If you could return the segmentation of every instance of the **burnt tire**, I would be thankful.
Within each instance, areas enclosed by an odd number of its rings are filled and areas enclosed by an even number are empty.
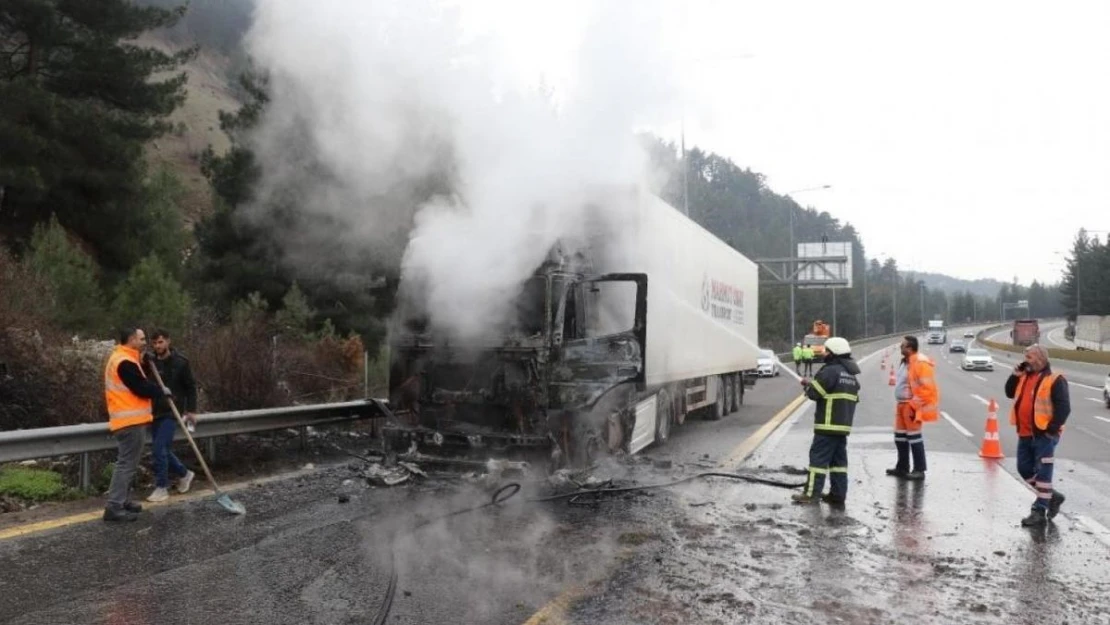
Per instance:
[[[669,438],[672,427],[674,423],[674,406],[669,393],[665,390],[660,390],[656,396],[656,415],[655,444],[660,445],[665,444]]]

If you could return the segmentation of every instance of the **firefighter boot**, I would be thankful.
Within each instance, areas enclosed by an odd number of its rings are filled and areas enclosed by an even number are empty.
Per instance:
[[[804,493],[796,493],[791,496],[792,501],[796,504],[810,504],[817,503],[817,498],[806,494]]]
[[[1021,521],[1021,525],[1024,527],[1042,527],[1047,524],[1047,510],[1040,508],[1032,508],[1030,514]]]

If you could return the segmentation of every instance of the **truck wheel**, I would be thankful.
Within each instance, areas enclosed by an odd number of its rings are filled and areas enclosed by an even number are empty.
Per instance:
[[[724,417],[727,412],[726,406],[728,387],[727,382],[724,376],[719,376],[715,379],[718,385],[718,390],[715,403],[710,407],[706,413],[707,420],[719,420]]]
[[[734,411],[738,410],[743,405],[746,388],[744,384],[743,376],[742,372],[735,377],[734,383],[737,390],[734,396],[734,402],[735,406]]]
[[[669,393],[665,390],[661,390],[656,394],[657,405],[656,422],[655,443],[661,445],[665,443],[669,438],[670,432],[674,417],[673,402],[671,401]]]

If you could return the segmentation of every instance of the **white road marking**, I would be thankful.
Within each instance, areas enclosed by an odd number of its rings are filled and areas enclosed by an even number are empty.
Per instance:
[[[1105,545],[1110,546],[1110,530],[1093,519],[1084,515],[1074,515],[1074,518],[1078,524],[1082,526],[1098,540]]]
[[[1097,391],[1103,391],[1104,389],[1099,387],[1091,386],[1081,383],[1076,382],[1068,379],[1068,384],[1071,385]]]
[[[961,433],[967,437],[971,437],[974,435],[955,420],[946,412],[941,411],[941,415],[952,425]]]
[[[1089,398],[1084,398],[1086,399],[1093,402],[1102,404],[1101,403],[1104,401],[1101,399],[1093,398],[1087,397]]]
[[[988,379],[984,377],[977,374],[973,374],[973,377],[985,382],[989,381]]]
[[[1110,423],[1110,418],[1101,417],[1101,416],[1094,415],[1094,418],[1105,422]]]
[[[985,405],[989,405],[990,401],[980,396],[975,394],[971,394],[971,397],[975,398],[977,400]]]

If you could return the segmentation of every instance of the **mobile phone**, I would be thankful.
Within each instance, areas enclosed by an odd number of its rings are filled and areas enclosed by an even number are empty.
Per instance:
[[[1017,368],[1021,371],[1025,371],[1028,367],[1028,363],[1023,361],[1024,362],[1019,363]]]

